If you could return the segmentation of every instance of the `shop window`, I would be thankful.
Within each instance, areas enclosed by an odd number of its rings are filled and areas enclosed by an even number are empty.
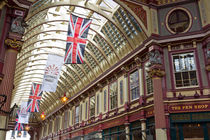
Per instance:
[[[125,126],[123,125],[115,127],[114,127],[107,129],[103,130],[103,140],[126,140]]]
[[[131,100],[135,100],[135,99],[139,98],[139,77],[138,70],[134,71],[134,72],[130,74],[130,88]]]
[[[132,122],[130,125],[130,139],[133,140],[142,140],[142,136],[141,123],[140,121],[134,121],[136,122]]]
[[[106,111],[106,107],[107,101],[106,102],[107,98],[107,92],[108,91],[104,90],[104,111]]]
[[[117,106],[118,101],[117,98],[117,82],[112,82],[114,83],[110,84],[109,88],[110,98],[110,108],[111,110],[116,108]]]
[[[79,106],[76,106],[75,111],[75,124],[79,123]]]
[[[149,72],[149,62],[148,62],[146,63],[145,64],[145,68],[144,66],[145,71],[145,75],[146,85],[146,93],[149,94],[153,93],[153,86],[152,77],[150,77]]]
[[[92,96],[90,99],[90,117],[96,116],[95,115],[95,96]]]
[[[121,80],[120,83],[120,103],[122,106],[123,102],[123,80]]]
[[[152,118],[147,118],[146,123],[146,128],[147,130],[146,131],[147,139],[155,140],[156,135],[155,132],[155,122],[154,117],[150,117]]]
[[[196,73],[196,68],[195,64],[194,55],[193,53],[188,53],[184,54],[179,54],[173,55],[173,59],[174,73],[176,87],[183,87],[194,86],[198,85]]]

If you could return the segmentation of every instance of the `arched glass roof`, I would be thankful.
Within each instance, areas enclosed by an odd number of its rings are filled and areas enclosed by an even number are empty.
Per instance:
[[[92,19],[92,23],[88,34],[87,43],[85,50],[85,57],[84,64],[67,64],[63,65],[56,92],[52,93],[44,92],[40,106],[40,112],[44,112],[47,114],[51,113],[54,109],[61,105],[59,98],[66,92],[67,96],[71,97],[87,86],[90,82],[94,80],[117,62],[127,55],[142,43],[146,38],[146,36],[142,30],[137,20],[127,11],[125,7],[121,7],[118,3],[118,1],[108,0],[40,0],[33,4],[30,8],[28,15],[26,19],[27,26],[23,39],[24,43],[17,59],[15,78],[14,83],[15,87],[13,91],[12,105],[15,103],[20,105],[22,101],[27,101],[30,92],[31,86],[33,82],[42,84],[45,66],[49,54],[57,54],[64,57],[65,51],[67,34],[67,30],[69,19],[71,13],[78,16]]]

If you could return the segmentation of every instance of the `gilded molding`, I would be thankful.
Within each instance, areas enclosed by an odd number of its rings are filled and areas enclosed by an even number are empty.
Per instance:
[[[210,72],[210,65],[207,65],[206,68],[207,71]]]
[[[161,69],[157,68],[152,68],[154,69],[149,70],[149,76],[152,77],[163,77],[165,75],[165,71]]]
[[[18,40],[14,39],[15,40],[7,38],[5,41],[5,44],[13,49],[20,50],[22,46],[23,43],[20,41],[16,41]]]

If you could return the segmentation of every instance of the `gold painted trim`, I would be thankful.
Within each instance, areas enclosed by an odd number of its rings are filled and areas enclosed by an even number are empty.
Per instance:
[[[164,103],[175,103],[186,102],[190,102],[194,101],[192,102],[201,101],[210,101],[210,98],[207,98],[203,99],[194,99],[182,100],[168,101],[164,101]]]

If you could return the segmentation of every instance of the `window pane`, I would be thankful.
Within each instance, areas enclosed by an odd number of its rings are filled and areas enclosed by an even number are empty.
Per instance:
[[[75,114],[76,112],[75,119],[75,123],[79,123],[79,106],[77,106],[76,109]]]
[[[183,72],[182,75],[183,78],[183,82],[184,86],[189,86],[190,85],[189,81],[189,77],[188,72]]]
[[[113,82],[115,83],[110,84],[109,88],[110,94],[110,109],[113,109],[117,107],[117,82]]]
[[[106,98],[107,94],[106,90],[104,90],[104,111],[106,111],[106,100],[107,96]]]
[[[85,115],[85,119],[87,119],[87,112],[88,108],[87,110],[88,104],[86,100],[86,106]]]
[[[120,84],[120,104],[123,104],[123,81],[121,79]]]
[[[176,87],[180,87],[183,86],[182,83],[181,73],[175,73]]]
[[[139,98],[139,76],[138,71],[134,71],[136,72],[131,73],[130,78],[130,88],[132,100]]]
[[[197,81],[196,72],[196,68],[194,58],[194,54],[192,53],[185,53],[187,54],[182,54],[174,55],[173,58],[173,62],[175,74],[175,79],[176,87],[190,86],[197,85],[198,85]]]
[[[95,114],[95,96],[94,96],[90,98],[90,117],[94,116]]]
[[[197,85],[198,83],[197,84],[196,72],[195,71],[191,71],[190,73],[191,85]]]

